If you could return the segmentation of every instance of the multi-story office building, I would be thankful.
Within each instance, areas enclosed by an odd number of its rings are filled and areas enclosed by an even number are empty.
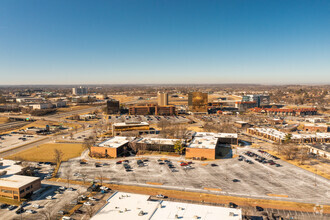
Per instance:
[[[160,106],[164,106],[168,105],[168,93],[162,92],[158,92],[157,95],[158,101],[158,105]]]
[[[81,86],[79,87],[72,88],[72,94],[75,95],[87,95],[88,93],[88,92],[87,88]]]
[[[106,110],[106,114],[118,114],[120,109],[120,105],[119,101],[112,99],[114,100],[108,100],[107,103]]]
[[[268,105],[270,103],[270,99],[269,95],[257,94],[254,94],[250,95],[246,95],[242,97],[242,102],[256,102],[258,108],[259,107],[263,105]]]
[[[190,111],[193,112],[202,113],[207,112],[208,104],[208,95],[207,93],[199,92],[192,92],[188,94],[188,106]]]
[[[148,105],[144,106],[133,106],[129,107],[129,114],[132,115],[174,115],[176,114],[176,110],[175,106],[170,105],[166,106]]]

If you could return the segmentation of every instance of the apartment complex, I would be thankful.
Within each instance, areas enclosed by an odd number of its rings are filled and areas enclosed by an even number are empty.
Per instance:
[[[269,95],[259,94],[254,94],[250,95],[246,95],[242,97],[242,102],[255,102],[258,108],[259,107],[263,105],[269,105],[270,101],[270,97]]]

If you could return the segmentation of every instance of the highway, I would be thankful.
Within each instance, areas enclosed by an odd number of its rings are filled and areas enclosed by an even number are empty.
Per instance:
[[[0,125],[0,131],[5,131],[7,130],[16,128],[21,127],[29,123],[30,122],[22,121],[19,121],[15,122],[11,122],[3,124]]]

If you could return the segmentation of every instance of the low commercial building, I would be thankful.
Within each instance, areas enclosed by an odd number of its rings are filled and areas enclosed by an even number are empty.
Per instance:
[[[130,219],[151,220],[155,220],[192,219],[213,220],[217,219],[226,220],[242,220],[242,213],[241,209],[220,207],[221,206],[213,206],[198,204],[183,203],[181,202],[165,201],[152,198],[148,195],[135,194],[131,193],[116,192],[108,199],[106,204],[98,211],[96,215],[91,218],[91,220],[99,220],[110,219],[115,220]]]
[[[41,181],[39,177],[35,177],[19,175],[22,171],[22,166],[14,161],[10,160],[0,160],[0,197],[4,197],[13,199],[17,200],[21,200],[23,198],[30,196],[35,191],[41,188]]]
[[[138,134],[140,134],[149,133],[150,129],[149,123],[145,122],[125,122],[123,123],[114,123],[112,126],[112,134],[115,135],[121,135],[126,133],[127,132],[134,132]]]
[[[238,143],[238,137],[236,133],[216,133],[200,132],[196,132],[193,136],[193,138],[189,145],[187,146],[186,151],[186,158],[201,159],[209,159],[214,160],[218,156],[220,156],[220,147],[229,147],[232,145],[237,145]]]
[[[178,139],[173,139],[155,138],[139,138],[135,140],[133,145],[136,151],[140,150],[153,151],[171,152],[175,152],[174,147],[174,146],[177,141],[181,141]]]
[[[255,101],[246,101],[244,102],[240,101],[235,103],[235,108],[237,108],[239,112],[242,112],[248,110],[248,109],[257,107],[257,102]]]
[[[252,109],[251,110],[255,112],[266,113],[269,115],[286,116],[299,116],[312,115],[316,115],[317,113],[317,109],[315,108],[303,108],[295,109],[277,108],[261,108],[257,107]]]
[[[91,154],[94,156],[99,157],[112,158],[116,158],[123,155],[125,152],[125,147],[128,147],[128,143],[129,143],[131,139],[128,137],[119,136],[115,136],[101,143],[96,146],[92,146],[91,149]]]
[[[129,107],[129,114],[132,115],[174,115],[176,114],[176,110],[175,106],[169,105],[164,106],[152,105],[148,105],[144,106],[133,106]]]

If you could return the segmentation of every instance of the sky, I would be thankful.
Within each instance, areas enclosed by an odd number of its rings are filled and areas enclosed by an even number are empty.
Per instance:
[[[324,0],[169,0],[0,0],[0,85],[37,84],[170,84],[185,83],[189,84],[216,83],[309,84],[330,84],[330,1]]]

